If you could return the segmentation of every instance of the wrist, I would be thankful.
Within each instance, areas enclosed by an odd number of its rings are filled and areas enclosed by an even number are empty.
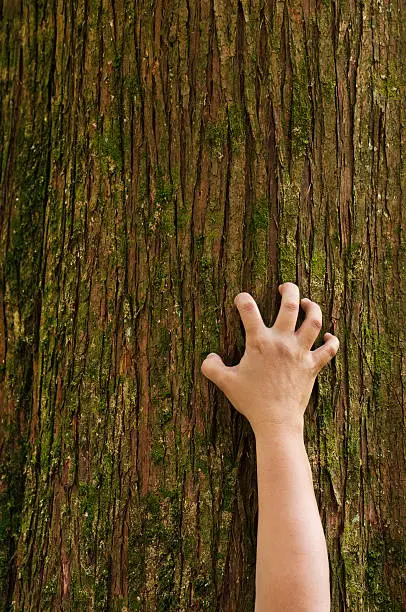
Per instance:
[[[302,457],[306,466],[309,483],[313,488],[313,479],[312,472],[307,453],[304,440],[304,424],[303,420],[289,423],[265,422],[256,425],[253,429],[255,437],[257,460],[257,466],[259,474],[263,469],[268,470],[271,465],[273,470],[282,457],[285,465],[291,465],[292,458]]]
[[[304,416],[299,416],[288,421],[287,420],[282,422],[270,420],[263,421],[256,423],[251,423],[252,428],[257,442],[263,440],[265,441],[286,436],[301,439],[303,440],[304,434]]]

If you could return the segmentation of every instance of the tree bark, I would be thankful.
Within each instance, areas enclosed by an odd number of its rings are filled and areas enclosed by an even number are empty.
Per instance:
[[[404,217],[405,167],[406,24],[401,1],[206,1],[0,0],[1,117],[0,296],[0,610],[218,610],[243,612],[254,609],[257,512],[255,440],[248,424],[199,370],[206,353],[219,352],[227,365],[238,363],[244,351],[243,330],[233,300],[238,291],[248,291],[256,298],[266,324],[273,325],[279,306],[278,283],[292,281],[323,309],[323,329],[340,339],[339,355],[319,374],[306,415],[305,437],[331,562],[331,611],[406,610],[406,429],[405,410],[406,342],[405,325],[406,250]]]

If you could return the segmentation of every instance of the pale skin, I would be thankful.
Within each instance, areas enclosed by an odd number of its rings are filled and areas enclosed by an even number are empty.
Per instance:
[[[311,350],[322,326],[322,314],[319,305],[306,298],[300,300],[299,288],[294,283],[286,282],[278,287],[283,300],[276,320],[271,328],[265,325],[255,300],[248,292],[239,293],[234,300],[244,326],[246,335],[245,353],[237,366],[226,366],[219,355],[211,352],[201,364],[201,372],[221,389],[236,409],[246,417],[252,426],[256,441],[258,490],[258,520],[255,612],[328,612],[330,608],[329,568],[326,542],[314,493],[312,474],[304,443],[304,416],[317,375],[337,353],[340,345],[337,337],[329,333],[324,334],[324,344],[315,350]],[[305,312],[305,319],[299,329],[295,330],[300,305]]]

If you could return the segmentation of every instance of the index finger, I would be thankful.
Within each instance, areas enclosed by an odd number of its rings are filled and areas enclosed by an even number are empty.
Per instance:
[[[265,326],[261,314],[254,298],[248,292],[241,292],[235,297],[234,302],[238,310],[246,332],[246,339],[251,338],[258,334],[258,332],[262,331]]]
[[[295,283],[287,282],[279,285],[278,289],[282,296],[282,300],[279,312],[273,327],[282,332],[295,332],[295,328],[299,311],[300,294],[298,286]]]

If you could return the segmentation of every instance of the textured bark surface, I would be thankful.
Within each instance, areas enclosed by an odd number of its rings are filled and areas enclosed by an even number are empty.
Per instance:
[[[279,307],[278,283],[292,281],[323,309],[323,332],[335,332],[341,343],[339,354],[319,376],[306,415],[305,438],[330,557],[332,611],[406,610],[405,396],[406,356],[405,127],[406,21],[400,0],[337,1],[115,0],[0,0],[1,137],[0,284],[0,610],[219,610],[243,612],[254,609],[257,508],[255,444],[249,425],[199,372],[206,353],[217,351],[228,365],[238,363],[244,349],[243,329],[233,299],[239,291],[249,291],[257,300],[266,325],[272,325]]]

